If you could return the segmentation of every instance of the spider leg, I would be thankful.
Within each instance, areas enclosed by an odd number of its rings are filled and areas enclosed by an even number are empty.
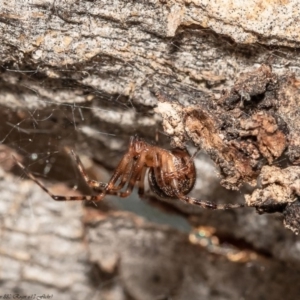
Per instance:
[[[190,204],[200,206],[205,209],[224,210],[237,208],[241,208],[245,206],[242,204],[220,204],[204,200],[200,200],[192,197],[190,197],[181,193],[178,188],[178,183],[177,179],[173,178],[171,182],[171,184],[175,191],[176,196],[181,200]]]
[[[153,166],[156,182],[157,180],[157,184],[160,186],[166,185],[163,175],[163,168],[160,166],[164,166],[165,161],[164,156],[165,155],[160,155],[160,153],[156,153],[153,160],[154,162],[154,168]]]
[[[183,194],[179,192],[178,188],[177,180],[175,179],[172,180],[172,185],[175,190],[176,188],[176,197],[181,200],[185,202],[190,204],[199,206],[206,209],[221,210],[226,210],[230,209],[241,208],[245,206],[242,204],[230,204],[232,203],[224,204],[219,204],[217,203],[204,200],[197,199]]]
[[[85,169],[78,155],[77,156],[73,150],[70,151],[70,152],[74,161],[75,161],[80,173],[87,184],[90,188],[96,192],[101,193],[102,193],[107,186],[107,183],[105,183],[90,179],[87,174]],[[130,173],[131,168],[131,164],[129,162],[126,166],[126,170],[122,173],[124,174],[121,180],[120,181],[119,185],[111,189],[110,190],[109,194],[115,194],[114,191],[118,191],[123,188],[125,184],[128,180],[128,177]]]
[[[104,198],[106,194],[118,194],[114,189],[114,185],[119,179],[123,175],[122,171],[127,168],[128,164],[131,164],[132,156],[129,151],[123,158],[119,164],[115,172],[109,182],[103,189],[100,194],[96,195],[91,195],[71,196],[55,195],[50,191],[46,187],[43,183],[38,180],[32,173],[27,170],[23,164],[18,161],[15,157],[13,157],[18,165],[24,172],[27,176],[37,184],[56,201],[82,201],[84,200],[89,201],[93,201],[95,202],[100,201]],[[122,182],[125,181],[121,179]],[[131,173],[131,171],[128,172]]]
[[[20,162],[13,156],[13,158],[16,162],[17,164],[29,178],[33,181],[38,185],[47,193],[55,200],[56,200],[55,198],[56,196],[49,191],[45,185],[41,182],[30,172],[26,169],[24,165]],[[60,196],[65,198],[66,201],[68,197],[62,196]]]
[[[87,174],[85,169],[78,155],[72,150],[70,150],[71,157],[72,157],[75,162],[80,173],[84,180],[90,188],[98,192],[102,191],[106,186],[107,184],[105,183],[90,179]]]
[[[178,180],[174,177],[175,178],[170,177],[172,178],[166,178],[169,183],[172,187],[175,192],[176,197],[181,200],[190,204],[200,206],[205,209],[224,210],[237,208],[241,208],[245,206],[242,204],[218,204],[213,202],[202,200],[187,196],[183,194],[179,191],[179,187]],[[172,162],[166,158],[162,157],[162,160],[163,172],[159,172],[159,173],[162,178],[162,182],[166,181],[164,177],[166,176],[167,177],[171,175],[169,174],[175,174],[177,170],[174,170],[174,166]]]
[[[220,204],[208,201],[196,199],[197,198],[190,197],[182,194],[178,191],[176,194],[179,199],[190,204],[200,206],[206,209],[223,210],[239,208],[246,207],[242,204]]]
[[[134,164],[132,169],[131,176],[127,185],[127,187],[125,191],[123,192],[118,192],[117,195],[118,196],[123,198],[128,197],[131,193],[137,181],[139,181],[139,187],[140,185],[141,180],[143,180],[143,175],[142,177],[145,168],[145,164],[144,164],[146,152],[142,152],[140,155],[140,156],[136,162]]]
[[[141,172],[141,174],[138,186],[138,194],[139,196],[143,196],[144,194],[144,187],[146,172],[147,171],[147,167],[144,167]]]

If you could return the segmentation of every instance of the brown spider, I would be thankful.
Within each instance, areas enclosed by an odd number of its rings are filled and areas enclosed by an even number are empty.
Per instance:
[[[124,198],[130,195],[135,185],[138,185],[138,192],[141,197],[144,193],[144,184],[147,171],[149,169],[148,176],[149,184],[152,191],[159,196],[165,198],[176,198],[191,204],[200,206],[207,209],[227,209],[244,207],[240,204],[218,204],[206,201],[200,200],[187,196],[194,186],[196,178],[196,172],[193,160],[187,150],[175,149],[170,151],[148,144],[137,136],[131,137],[129,148],[127,152],[123,157],[111,178],[107,184],[89,179],[79,158],[72,150],[71,153],[85,181],[93,191],[99,193],[96,195],[68,196],[54,195],[18,161],[16,161],[26,174],[56,201],[77,201],[84,200],[96,202],[101,201],[107,195],[116,195]]]

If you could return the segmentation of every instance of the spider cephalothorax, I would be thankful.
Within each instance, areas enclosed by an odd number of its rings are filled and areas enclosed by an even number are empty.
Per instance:
[[[153,192],[159,196],[165,198],[179,199],[188,203],[210,209],[226,209],[243,207],[243,204],[218,204],[193,198],[186,195],[192,190],[195,183],[196,177],[196,170],[194,164],[193,159],[186,149],[179,149],[167,150],[154,145],[149,144],[137,136],[131,137],[129,149],[124,155],[112,176],[110,180],[107,184],[89,179],[78,156],[72,150],[71,153],[78,166],[79,170],[87,184],[98,194],[94,195],[72,196],[54,195],[19,162],[17,161],[18,165],[24,170],[27,175],[52,197],[55,201],[75,201],[84,200],[96,202],[100,201],[107,195],[116,195],[123,198],[129,196],[136,185],[138,188],[138,192],[141,197],[144,193],[144,186],[147,170],[148,174],[149,185]]]

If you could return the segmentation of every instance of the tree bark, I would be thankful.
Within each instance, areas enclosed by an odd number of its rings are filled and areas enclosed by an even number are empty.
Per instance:
[[[3,263],[1,290],[8,294],[48,294],[58,299],[186,299],[256,299],[260,297],[269,299],[296,299],[299,293],[297,273],[300,265],[297,233],[299,229],[299,160],[300,154],[299,111],[299,37],[297,25],[300,9],[299,1],[249,2],[241,8],[238,1],[134,1],[40,1],[0,3],[1,59],[0,87],[2,159],[3,168],[0,206],[2,217],[1,259]],[[111,173],[128,147],[129,136],[136,134],[149,141],[154,140],[157,128],[160,132],[159,145],[163,147],[193,145],[204,150],[195,160],[199,178],[191,196],[216,202],[245,203],[247,208],[231,211],[208,211],[173,200],[156,199],[149,191],[145,200],[174,216],[179,215],[189,222],[184,231],[172,228],[177,225],[151,224],[132,214],[118,211],[110,206],[110,198],[96,210],[73,203],[54,202],[31,181],[20,180],[20,170],[13,166],[12,153],[34,173],[78,188],[81,193],[88,192],[79,175],[73,168],[64,147],[72,148],[80,155],[90,175],[101,181],[107,182],[107,170]],[[53,188],[56,193],[73,194],[77,192],[57,183]]]

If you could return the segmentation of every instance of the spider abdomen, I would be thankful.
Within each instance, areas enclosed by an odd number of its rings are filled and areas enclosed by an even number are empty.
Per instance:
[[[154,168],[150,168],[149,171],[148,177],[151,190],[160,197],[165,198],[178,198],[178,193],[185,195],[191,191],[194,186],[196,178],[196,172],[194,164],[189,154],[186,150],[174,149],[170,153],[166,164],[162,165],[160,172],[155,172]]]

